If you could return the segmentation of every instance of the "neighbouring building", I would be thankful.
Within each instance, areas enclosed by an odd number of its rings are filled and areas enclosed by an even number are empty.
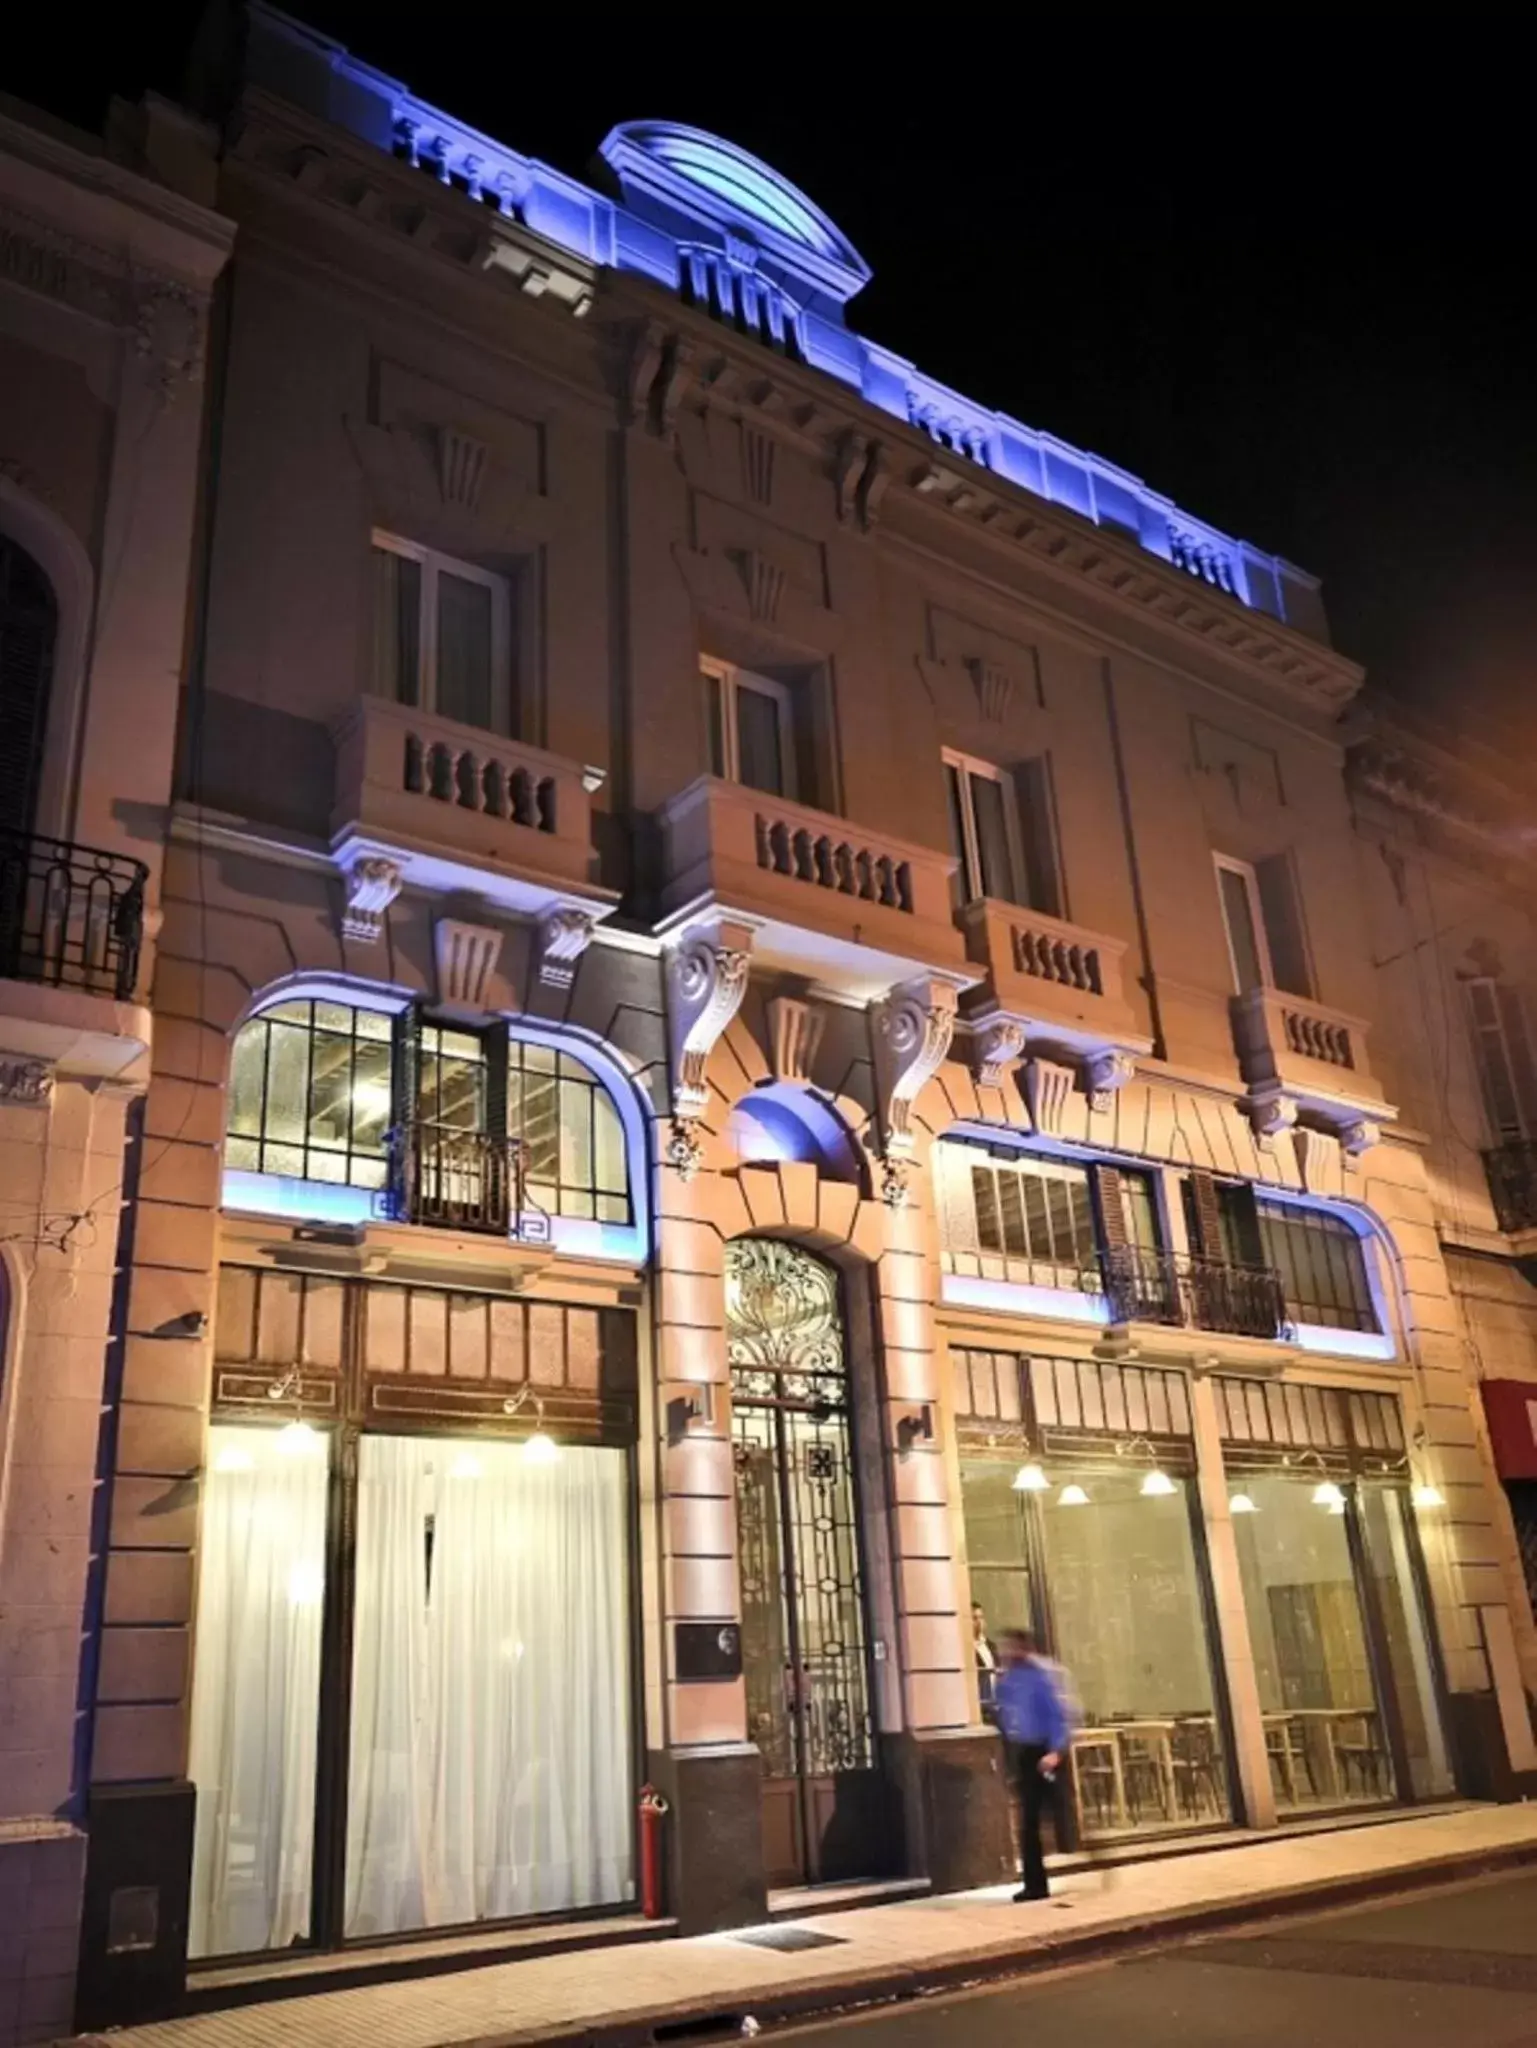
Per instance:
[[[1095,1840],[1537,1787],[1519,1655],[1531,1636],[1418,1133],[1398,1126],[1402,1078],[1367,1021],[1380,997],[1337,722],[1362,676],[1331,648],[1313,579],[1198,522],[1132,476],[942,388],[850,324],[866,265],[810,198],[726,140],[663,122],[614,129],[586,186],[462,126],[296,22],[254,4],[224,106],[216,204],[238,231],[219,306],[216,393],[152,998],[147,1165],[124,1262],[125,1350],[141,1362],[106,1439],[117,1468],[96,1647],[94,1800],[118,1818],[89,1836],[78,2012],[91,2025],[176,2008],[190,1970],[249,1985],[292,1959],[540,1917],[634,1935],[640,1787],[664,1795],[665,1911],[687,1931],[762,1921],[772,1897],[831,1880],[991,1882],[1010,1854],[986,1646],[1026,1623],[1072,1671],[1082,1709],[1069,1824]],[[139,1689],[107,1683],[154,1642]]]
[[[1496,1653],[1520,1668],[1529,1691],[1537,1690],[1537,1645],[1528,1604],[1537,1598],[1537,1103],[1532,1004],[1537,982],[1537,795],[1517,736],[1464,714],[1458,724],[1405,707],[1363,701],[1352,714],[1347,770],[1360,841],[1362,882],[1380,987],[1376,1003],[1395,1072],[1403,1074],[1402,1115],[1425,1135],[1433,1216],[1479,1394],[1471,1416],[1501,1482],[1509,1513],[1496,1515],[1490,1534],[1507,1584],[1515,1641]]]
[[[200,373],[210,289],[228,253],[230,228],[207,207],[111,160],[100,144],[0,98],[0,2042],[51,2040],[70,2030],[88,1825],[111,1826],[86,1788],[131,1772],[138,1700],[179,1695],[186,1683],[184,1633],[156,1630],[143,1587],[129,1595],[144,1626],[107,1637],[98,1627],[135,1574],[105,1583],[109,1464],[155,1473],[165,1457],[158,1402],[175,1369],[152,1345],[126,1343],[126,1195],[141,1177],[153,1186],[165,1124],[142,1124],[152,1036],[148,1003],[183,659],[203,401]],[[201,150],[206,184],[215,176],[210,141],[171,108],[140,112],[143,145],[189,171]],[[128,1479],[118,1494],[151,1512],[165,1482]]]

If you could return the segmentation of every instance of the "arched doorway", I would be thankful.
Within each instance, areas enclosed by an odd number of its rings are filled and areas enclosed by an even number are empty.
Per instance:
[[[0,828],[9,834],[30,835],[34,827],[43,756],[58,617],[55,595],[47,576],[29,554],[0,533]]]
[[[886,1861],[886,1795],[877,1758],[845,1329],[837,1271],[806,1250],[777,1240],[742,1239],[726,1247],[727,1342],[732,1378],[733,1429],[748,1731],[762,1755],[764,1856],[769,1887],[837,1880],[882,1869]]]

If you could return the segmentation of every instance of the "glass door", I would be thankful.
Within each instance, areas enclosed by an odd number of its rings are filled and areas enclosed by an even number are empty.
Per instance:
[[[1399,1485],[1362,1480],[1356,1492],[1365,1561],[1372,1583],[1380,1622],[1384,1654],[1400,1724],[1409,1791],[1418,1800],[1451,1795],[1454,1782],[1440,1711],[1436,1655],[1430,1631],[1408,1495]]]

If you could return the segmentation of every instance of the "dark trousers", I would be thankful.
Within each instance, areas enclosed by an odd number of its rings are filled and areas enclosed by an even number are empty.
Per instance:
[[[1041,1839],[1042,1820],[1047,1809],[1054,1806],[1055,1786],[1041,1775],[1040,1764],[1047,1751],[1043,1744],[1008,1744],[1008,1757],[1018,1813],[1022,1888],[1026,1893],[1044,1897],[1049,1890]]]

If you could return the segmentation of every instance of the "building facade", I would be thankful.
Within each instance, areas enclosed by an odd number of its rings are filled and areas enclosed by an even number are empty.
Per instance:
[[[149,1361],[117,1424],[100,1667],[152,1633],[163,1660],[133,1700],[96,1688],[95,1797],[134,1821],[91,1832],[78,2012],[90,2024],[176,2007],[189,1973],[542,1917],[634,1932],[640,1787],[665,1796],[665,1911],[685,1931],[762,1921],[774,1896],[837,1880],[985,1883],[1008,1867],[1007,1805],[988,1699],[997,1634],[1029,1624],[1073,1674],[1081,1708],[1069,1826],[1092,1840],[1428,1800],[1530,1770],[1521,1602],[1418,1135],[1401,1127],[1367,1018],[1377,997],[1337,720],[1362,679],[1330,646],[1312,579],[1191,519],[1136,479],[942,389],[849,324],[867,267],[811,200],[727,141],[665,124],[631,123],[604,142],[607,189],[582,186],[465,129],[282,15],[252,7],[216,194],[239,236],[222,297],[215,432],[167,838],[145,1129],[158,1145],[126,1248],[127,1344]]]
[[[1500,1564],[1509,1584],[1515,1642],[1500,1653],[1519,1667],[1529,1692],[1537,1686],[1537,1640],[1530,1632],[1530,1601],[1537,1596],[1537,1407],[1537,1300],[1531,1288],[1537,1205],[1537,1103],[1530,1020],[1536,962],[1529,821],[1534,797],[1520,756],[1493,730],[1456,730],[1446,721],[1392,705],[1362,703],[1352,715],[1348,772],[1388,1057],[1403,1078],[1403,1113],[1428,1139],[1427,1165],[1437,1227],[1479,1398],[1472,1411],[1509,1509],[1494,1522]]]
[[[0,2042],[55,2039],[71,2022],[91,1776],[111,1776],[138,1697],[179,1690],[185,1646],[177,1637],[128,1632],[107,1653],[94,1625],[114,1596],[101,1571],[107,1504],[101,1461],[115,1429],[118,1456],[131,1464],[156,1436],[156,1407],[117,1411],[119,1392],[143,1389],[146,1359],[124,1354],[121,1281],[125,1200],[145,1161],[141,1119],[153,1036],[148,1005],[180,684],[203,408],[200,372],[210,290],[229,250],[229,228],[207,207],[119,164],[88,138],[57,129],[0,99]],[[203,155],[211,184],[213,152],[171,108],[144,114],[145,142],[170,157]]]

